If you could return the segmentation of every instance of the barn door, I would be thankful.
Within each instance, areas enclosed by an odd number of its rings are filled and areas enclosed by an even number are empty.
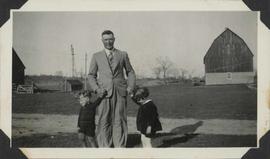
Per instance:
[[[232,73],[231,72],[227,72],[227,78],[228,80],[232,80]]]

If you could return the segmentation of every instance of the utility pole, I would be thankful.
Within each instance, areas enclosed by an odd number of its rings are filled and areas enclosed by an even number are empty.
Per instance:
[[[87,53],[85,53],[85,76],[84,89],[87,90]]]
[[[74,55],[74,49],[72,44],[71,43],[71,48],[72,62],[72,78],[74,78],[75,72],[75,62],[74,57],[75,53]]]

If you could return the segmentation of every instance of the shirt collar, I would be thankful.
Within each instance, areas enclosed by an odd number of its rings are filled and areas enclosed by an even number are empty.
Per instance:
[[[108,56],[110,53],[111,51],[114,55],[115,49],[114,47],[112,50],[109,50],[105,48],[106,55]]]
[[[153,100],[149,99],[147,99],[147,100],[143,102],[143,105]]]

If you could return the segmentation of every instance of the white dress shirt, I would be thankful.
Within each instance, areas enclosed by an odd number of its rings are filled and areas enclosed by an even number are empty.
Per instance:
[[[114,48],[111,50],[109,50],[105,48],[105,51],[108,58],[109,55],[111,51],[112,53],[113,57],[114,55],[115,48]]]

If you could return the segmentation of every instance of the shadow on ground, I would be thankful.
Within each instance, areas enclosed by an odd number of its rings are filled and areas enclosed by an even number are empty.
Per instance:
[[[189,125],[180,126],[175,128],[170,131],[170,133],[175,134],[190,134],[195,132],[199,127],[203,125],[203,121],[198,121],[197,123]]]
[[[157,133],[155,137],[152,139],[152,143],[153,147],[170,147],[177,144],[182,143],[184,143],[197,136],[199,134],[194,134],[194,133],[199,127],[203,125],[203,121],[198,121],[197,123],[189,125],[180,126],[173,129],[168,133]],[[137,147],[141,146],[140,143],[140,135],[138,134],[129,134],[128,138],[127,147]]]

